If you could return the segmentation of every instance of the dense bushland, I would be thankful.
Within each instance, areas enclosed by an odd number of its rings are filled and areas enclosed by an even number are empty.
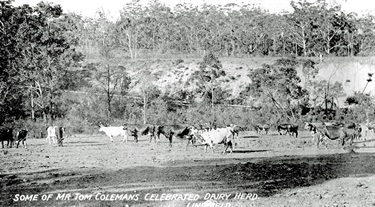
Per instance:
[[[344,14],[339,6],[330,7],[324,0],[311,3],[304,1],[292,2],[294,13],[273,14],[250,5],[229,4],[225,6],[180,4],[171,9],[155,0],[145,6],[134,0],[125,6],[119,20],[115,22],[109,21],[105,13],[99,12],[97,18],[91,19],[70,13],[66,14],[60,6],[41,2],[35,7],[28,6],[14,7],[10,1],[0,1],[0,122],[2,126],[26,127],[31,129],[34,136],[39,136],[49,124],[66,125],[70,133],[95,133],[99,122],[115,125],[126,123],[181,124],[192,124],[215,123],[220,126],[233,123],[250,128],[257,123],[268,123],[273,125],[283,122],[301,123],[305,121],[328,120],[350,120],[363,121],[374,117],[373,98],[360,91],[347,97],[350,108],[338,109],[336,105],[337,99],[345,96],[341,84],[330,80],[316,81],[315,76],[319,70],[308,57],[371,55],[373,51],[375,38],[373,17],[369,15],[360,17],[355,14]],[[248,71],[249,82],[238,97],[233,98],[228,90],[222,87],[223,81],[234,81],[237,77],[228,77],[220,59],[224,57],[249,57],[254,56],[275,56],[280,58],[276,61]],[[162,91],[152,82],[162,75],[153,73],[153,61],[160,64],[156,57],[173,57],[162,61],[166,71],[173,66],[189,69],[184,63],[186,57],[200,57],[199,70],[193,72],[188,81],[194,90]],[[138,80],[132,79],[130,68],[138,73]],[[303,69],[303,77],[298,76],[296,71],[299,67]],[[136,94],[129,92],[136,87],[140,88]],[[367,82],[373,81],[370,73]],[[302,86],[301,78],[305,80]]]

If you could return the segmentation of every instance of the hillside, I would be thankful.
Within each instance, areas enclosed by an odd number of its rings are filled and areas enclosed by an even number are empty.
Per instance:
[[[190,81],[191,76],[194,71],[198,70],[201,59],[195,58],[187,58],[185,59],[145,59],[133,61],[127,60],[119,60],[118,64],[124,66],[132,79],[132,82],[137,84],[131,90],[132,93],[139,93],[141,88],[145,83],[154,85],[164,92],[167,91],[172,94],[182,89],[190,91],[195,89],[196,85]],[[331,83],[337,81],[342,83],[344,90],[347,95],[353,94],[354,91],[362,91],[366,84],[366,80],[368,77],[368,73],[375,73],[375,57],[333,57],[329,58],[325,58],[320,64],[318,59],[313,59],[318,63],[319,73],[314,80],[327,80],[331,79]],[[223,82],[220,86],[224,89],[229,89],[232,93],[232,97],[237,97],[250,80],[248,76],[249,71],[259,68],[264,64],[271,64],[279,58],[219,58],[227,75],[222,78]],[[374,82],[370,82],[366,88],[365,93],[374,94],[375,90]],[[298,72],[302,80],[302,84],[304,84],[304,79],[301,68],[297,68]]]

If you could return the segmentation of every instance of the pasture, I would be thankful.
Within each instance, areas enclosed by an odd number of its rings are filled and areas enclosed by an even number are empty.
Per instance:
[[[172,149],[168,145],[168,140],[161,135],[161,143],[150,143],[147,136],[140,136],[138,144],[130,137],[128,143],[122,143],[122,137],[114,137],[112,143],[105,134],[71,136],[64,139],[64,147],[51,146],[43,139],[28,139],[28,149],[5,148],[0,150],[0,181],[2,190],[0,194],[0,206],[172,206],[191,206],[207,202],[205,198],[221,194],[231,195],[228,200],[223,198],[215,201],[217,206],[365,206],[375,205],[374,195],[375,191],[375,135],[370,135],[366,141],[355,141],[355,153],[339,148],[336,141],[327,141],[329,150],[316,148],[316,141],[312,142],[310,132],[301,131],[299,138],[294,138],[271,131],[266,135],[249,132],[240,132],[239,138],[235,140],[233,154],[221,154],[224,145],[215,145],[215,152],[204,152],[204,146],[186,146],[187,141],[174,138]],[[163,194],[199,194],[199,199],[195,201],[169,200],[161,201],[149,195],[161,195]],[[40,196],[34,201],[20,201],[20,194]],[[237,193],[257,195],[257,197],[238,199],[234,198]],[[124,200],[110,200],[113,194],[130,196]],[[73,197],[55,200],[59,193],[70,193]],[[47,201],[40,199],[43,194],[53,194],[53,198]],[[84,196],[94,195],[90,199]]]

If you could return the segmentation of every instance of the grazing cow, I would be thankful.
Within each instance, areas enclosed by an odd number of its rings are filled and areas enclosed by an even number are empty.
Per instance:
[[[25,129],[20,129],[22,130],[18,130],[15,135],[14,140],[15,141],[17,142],[17,146],[16,147],[18,148],[21,141],[23,143],[21,144],[25,147],[23,148],[27,148],[27,144],[26,139],[28,131]]]
[[[281,124],[277,126],[277,131],[278,131],[280,135],[284,135],[288,133],[291,136],[295,136],[297,139],[298,135],[298,125],[292,124]]]
[[[289,124],[281,124],[277,126],[277,130],[280,136],[281,135],[286,135],[288,132],[288,128]]]
[[[149,139],[150,143],[154,137],[155,139],[155,134],[156,126],[154,125],[133,124],[124,124],[124,130],[126,130],[128,135],[129,135],[133,136],[136,143],[138,142],[138,132],[141,132],[141,135],[149,135],[150,137],[150,141]],[[156,138],[155,141],[156,143]]]
[[[351,146],[353,142],[353,140],[360,136],[361,130],[360,126],[358,124],[352,123],[353,124],[341,125],[340,126],[334,125],[327,125],[323,124],[320,126],[316,126],[319,136],[317,144],[318,149],[321,142],[323,145],[326,138],[330,140],[338,140],[340,145],[341,143],[342,147],[344,147],[346,142],[349,142],[350,147]],[[327,149],[327,147],[325,144],[325,148]]]
[[[4,141],[7,141],[7,147],[12,147],[13,137],[13,130],[12,128],[2,127],[0,129],[0,140],[2,144],[2,148],[4,148]]]
[[[266,135],[267,135],[270,128],[271,127],[267,124],[261,125],[262,124],[257,124],[255,127],[256,130],[258,135],[263,131]]]
[[[100,122],[99,126],[100,126],[99,132],[103,132],[109,137],[111,142],[113,142],[113,137],[116,136],[121,136],[123,137],[123,141],[121,142],[127,142],[128,140],[127,131],[124,126],[114,127],[107,127],[103,126]]]
[[[317,133],[317,126],[321,126],[321,123],[310,123],[306,122],[304,128],[305,130],[310,131],[310,132],[312,136],[312,141],[314,141],[314,138]]]
[[[163,134],[169,141],[169,146],[172,147],[172,140],[173,136],[175,136],[182,139],[186,137],[188,138],[188,140],[189,142],[192,138],[190,131],[191,127],[184,126],[178,125],[162,125],[157,127],[156,132],[158,139],[159,143],[160,141],[160,134]]]
[[[64,138],[63,135],[64,137],[65,128],[62,126],[49,126],[47,129],[47,138],[46,138],[49,143],[50,144],[51,144],[51,140],[52,138],[52,143],[56,143],[57,141],[58,146],[63,146],[62,142]]]
[[[209,131],[204,131],[206,132],[199,133],[195,130],[192,130],[192,134],[196,137],[198,141],[205,145],[205,152],[207,152],[207,147],[210,146],[212,153],[214,152],[213,145],[216,144],[225,144],[225,148],[223,152],[224,155],[229,147],[230,147],[230,153],[232,153],[233,149],[233,131],[234,127],[227,127],[225,128],[220,128]]]

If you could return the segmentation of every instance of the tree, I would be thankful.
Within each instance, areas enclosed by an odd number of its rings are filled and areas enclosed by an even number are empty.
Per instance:
[[[18,22],[22,17],[17,9],[11,5],[12,1],[1,1],[0,4],[0,116],[0,125],[4,125],[2,123],[11,121],[23,114],[24,108],[22,103],[23,99],[22,93],[24,90],[20,81],[20,72],[18,69],[21,61],[22,61],[20,41],[17,37],[17,34],[20,26]],[[28,8],[24,10],[30,9]]]
[[[329,78],[329,80],[314,81],[310,84],[312,85],[311,89],[311,93],[312,99],[314,103],[314,107],[316,107],[319,105],[323,105],[324,111],[327,116],[329,112],[329,111],[334,110],[335,102],[339,103],[338,97],[339,98],[345,96],[344,90],[342,84],[336,81],[336,82],[332,84]]]
[[[290,16],[290,23],[294,39],[294,43],[302,49],[303,56],[307,56],[308,49],[308,45],[310,38],[309,33],[311,29],[311,23],[309,20],[310,11],[309,8],[312,4],[305,0],[302,2],[296,2],[292,1],[291,6],[293,7],[294,11]],[[298,52],[296,49],[295,53],[298,54]]]
[[[108,64],[101,64],[100,63],[99,68],[103,68],[106,70],[98,70],[95,75],[95,80],[100,89],[99,90],[103,92],[104,92],[106,98],[107,110],[107,118],[110,119],[112,115],[112,101],[115,95],[124,95],[129,90],[130,82],[131,84],[130,78],[125,72],[124,68],[120,66],[116,67]]]
[[[297,121],[296,110],[299,104],[307,99],[308,99],[308,92],[300,86],[301,79],[297,74],[296,67],[298,63],[295,59],[279,59],[272,65],[265,64],[259,69],[252,71],[249,75],[251,82],[246,89],[249,95],[257,99],[258,103],[261,107],[269,103],[276,109],[276,113],[281,113],[279,116],[285,115],[294,121]]]
[[[311,78],[315,78],[318,73],[319,73],[319,69],[315,66],[317,64],[314,61],[310,60],[302,60],[302,72],[305,77],[305,88],[308,89],[308,88],[311,83]]]
[[[146,124],[146,112],[148,103],[152,97],[156,95],[155,92],[158,92],[153,84],[153,81],[157,78],[153,76],[150,71],[146,70],[145,72],[144,70],[139,81],[136,82],[141,85],[140,86],[140,87],[143,99],[143,123]]]
[[[18,7],[7,6],[2,4],[1,9],[7,10],[0,13],[8,16],[1,21],[5,31],[2,42],[7,43],[5,48],[13,50],[7,53],[11,55],[0,55],[8,65],[4,65],[5,71],[9,70],[15,72],[8,75],[13,79],[10,84],[18,88],[18,94],[22,93],[26,97],[30,97],[31,113],[33,119],[36,104],[41,110],[46,124],[47,120],[47,115],[49,115],[51,123],[53,121],[59,97],[61,93],[62,78],[68,68],[76,66],[78,62],[82,60],[81,54],[75,51],[75,46],[77,45],[76,36],[70,32],[75,25],[71,22],[69,17],[63,14],[60,6],[41,2],[36,7],[32,7],[25,5]]]
[[[214,107],[215,101],[215,88],[218,87],[219,82],[219,78],[226,75],[224,70],[222,70],[222,65],[220,60],[211,52],[210,52],[204,56],[202,61],[199,66],[199,70],[193,73],[193,77],[196,79],[198,86],[199,90],[202,92],[202,96],[208,98],[210,98],[211,106],[211,108],[212,112]],[[212,119],[214,119],[214,115],[212,113]]]

